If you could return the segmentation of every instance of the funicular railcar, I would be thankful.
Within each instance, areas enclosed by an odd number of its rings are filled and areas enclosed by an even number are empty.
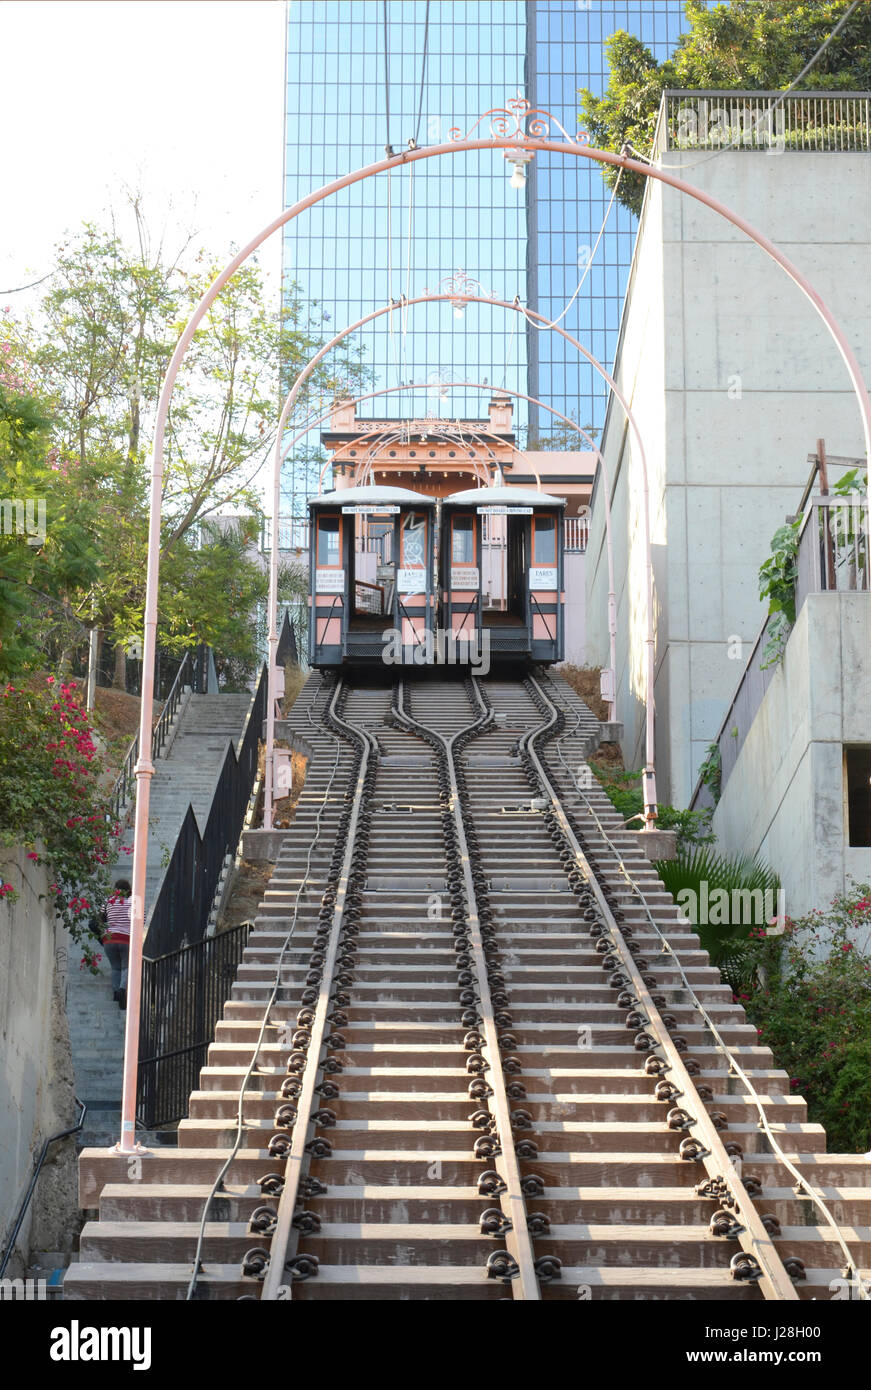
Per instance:
[[[409,664],[434,627],[435,603],[433,554],[435,499],[402,487],[363,486],[326,493],[310,500],[309,664],[319,668],[359,664]]]
[[[487,648],[491,662],[530,660],[549,663],[564,659],[564,572],[562,515],[565,499],[530,489],[506,486],[474,489],[449,496],[442,501],[440,536],[440,619],[445,629]]]

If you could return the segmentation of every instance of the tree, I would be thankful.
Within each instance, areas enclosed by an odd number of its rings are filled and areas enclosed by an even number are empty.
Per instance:
[[[673,57],[659,64],[642,41],[620,30],[605,43],[611,76],[604,96],[599,98],[587,89],[581,89],[581,119],[595,147],[619,152],[626,142],[645,155],[651,151],[662,93],[666,88],[709,89],[783,90],[788,88],[846,13],[850,0],[732,0],[709,9],[704,0],[685,0],[688,28],[680,37]],[[862,3],[801,82],[802,90],[867,90],[871,85],[871,6]],[[642,176],[623,173],[617,199],[638,214],[646,182]],[[605,166],[602,173],[609,188],[616,182],[618,170]]]
[[[554,416],[547,416],[544,430],[536,437],[532,439],[528,438],[523,446],[526,451],[569,451],[588,450],[591,446],[578,432],[574,424],[561,420]],[[589,423],[582,427],[594,442],[600,430]],[[571,421],[577,421],[574,413],[569,417]],[[518,431],[518,436],[522,439],[522,426]]]
[[[45,403],[32,393],[26,381],[9,367],[9,352],[0,351],[5,367],[0,369],[0,676],[6,679],[43,660],[46,647],[53,645],[63,652],[82,639],[82,626],[73,609],[73,595],[94,580],[99,564],[87,521],[70,492],[50,441],[52,422]]]
[[[50,441],[60,468],[87,522],[99,563],[95,573],[81,583],[69,603],[79,622],[106,632],[116,648],[116,684],[124,686],[125,646],[142,631],[147,543],[148,460],[161,381],[185,320],[219,268],[214,256],[185,244],[175,256],[152,242],[138,195],[129,198],[134,233],[131,247],[120,234],[113,218],[108,228],[92,223],[58,248],[56,268],[37,317],[16,329],[16,349],[51,405]],[[228,577],[228,538],[201,526],[205,519],[229,507],[260,513],[257,477],[270,457],[277,425],[279,374],[295,374],[321,344],[321,309],[303,302],[297,286],[287,286],[281,306],[272,307],[258,264],[248,262],[221,292],[191,344],[175,387],[166,436],[162,524],[161,639],[170,646],[183,641],[246,640],[248,611],[242,609],[253,587],[253,574],[244,573],[221,594],[214,586]],[[358,391],[364,377],[358,350],[350,347],[312,373],[293,420],[302,420],[314,404]]]

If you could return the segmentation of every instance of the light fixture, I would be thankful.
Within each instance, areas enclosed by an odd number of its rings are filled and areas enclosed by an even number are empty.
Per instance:
[[[514,171],[510,180],[510,186],[515,189],[522,190],[526,183],[525,167],[533,158],[533,152],[527,151],[520,148],[514,148],[504,151],[504,156],[509,163],[514,165]]]
[[[461,303],[454,303],[454,317],[458,320],[463,320],[465,305]]]

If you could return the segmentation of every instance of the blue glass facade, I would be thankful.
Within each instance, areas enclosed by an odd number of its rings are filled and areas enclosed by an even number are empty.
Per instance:
[[[520,91],[574,132],[578,123],[578,87],[601,91],[607,79],[603,40],[620,27],[636,33],[661,57],[671,50],[683,23],[682,0],[430,0],[422,101],[421,76],[427,0],[333,0],[289,0],[288,15],[285,205],[338,175],[378,159],[389,142],[397,150],[415,135],[419,144],[443,142],[451,126],[466,130],[484,113]],[[537,157],[524,194],[509,186],[510,168],[499,154],[486,151],[425,161],[361,182],[298,217],[285,232],[284,282],[298,281],[304,296],[321,303],[337,330],[401,293],[416,294],[462,267],[489,294],[521,301],[554,319],[572,293],[601,224],[609,196],[595,165],[582,159]],[[361,408],[361,414],[381,417],[431,413],[453,416],[485,416],[487,394],[458,388],[441,395],[438,380],[476,380],[537,395],[583,424],[601,424],[605,405],[601,386],[563,339],[528,329],[520,315],[472,304],[460,320],[443,304],[396,312],[359,334],[378,387],[423,380],[428,389],[383,397]],[[634,218],[616,206],[584,288],[562,324],[607,363],[612,359],[633,242]],[[523,406],[515,412],[516,424],[538,428]]]
[[[529,0],[529,77],[527,94],[534,104],[552,113],[570,134],[578,128],[579,87],[603,94],[609,77],[604,42],[615,32],[622,29],[640,38],[660,62],[671,53],[685,24],[683,0]],[[528,189],[530,254],[528,303],[552,321],[559,315],[576,288],[600,230],[611,195],[593,161],[569,157],[562,159],[537,156]],[[560,324],[607,366],[612,365],[637,223],[635,217],[615,201],[605,232],[578,298]],[[554,406],[583,425],[602,426],[607,392],[594,370],[556,333],[529,331],[530,394]],[[550,428],[545,416],[540,421],[541,434]]]

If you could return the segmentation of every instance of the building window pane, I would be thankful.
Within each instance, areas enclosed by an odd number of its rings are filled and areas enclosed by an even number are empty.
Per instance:
[[[472,565],[474,561],[474,519],[470,516],[467,517],[454,517],[453,525],[452,563],[456,565]]]
[[[556,565],[556,523],[554,517],[537,516],[535,520],[534,533],[534,562],[537,567],[551,567]]]
[[[318,521],[318,542],[317,563],[319,567],[340,566],[340,519],[336,517],[324,517]]]

